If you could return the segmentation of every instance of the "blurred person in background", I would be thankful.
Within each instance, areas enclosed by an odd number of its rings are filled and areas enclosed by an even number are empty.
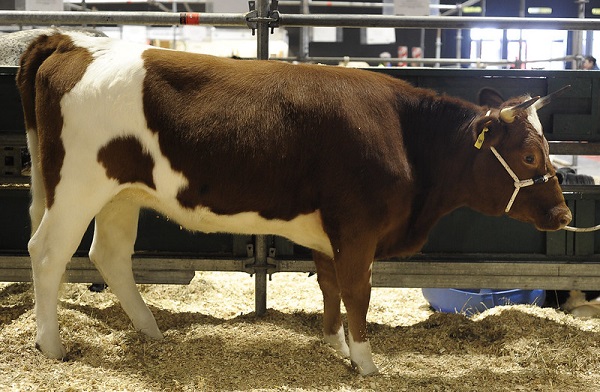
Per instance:
[[[582,65],[582,69],[587,70],[599,70],[599,68],[596,62],[596,58],[592,56],[585,56]]]

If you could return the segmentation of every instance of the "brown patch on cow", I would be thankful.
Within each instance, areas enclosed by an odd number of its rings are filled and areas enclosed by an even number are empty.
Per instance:
[[[35,39],[21,57],[21,65],[17,78],[17,82],[22,98],[26,125],[27,129],[36,129],[38,134],[40,147],[40,159],[46,193],[46,205],[48,209],[54,204],[55,189],[60,181],[60,174],[65,154],[65,150],[61,138],[61,133],[63,126],[63,119],[60,103],[63,96],[74,88],[76,84],[80,81],[88,66],[94,60],[91,54],[87,49],[75,46],[72,40],[69,36],[61,34],[43,35]],[[40,116],[36,118],[36,111],[40,112]]]
[[[155,186],[152,173],[154,166],[154,160],[143,148],[142,144],[134,137],[130,136],[113,139],[99,150],[97,160],[105,167],[107,176],[116,180],[120,183],[142,183],[155,190]]]
[[[345,215],[350,204],[376,196],[398,176],[406,176],[409,171],[402,160],[389,159],[389,156],[402,156],[401,151],[393,151],[393,146],[401,146],[399,130],[398,115],[394,107],[395,92],[389,78],[371,72],[270,62],[232,60],[194,54],[148,49],[143,55],[146,72],[143,95],[145,116],[150,130],[157,133],[162,152],[169,160],[173,169],[183,173],[190,183],[178,195],[179,204],[190,209],[202,205],[219,214],[234,214],[247,211],[257,212],[264,218],[289,220],[300,214],[310,213],[326,205],[331,214]],[[385,211],[367,202],[364,211],[353,210],[353,214],[364,215],[366,221],[376,222]],[[339,189],[348,189],[348,195],[339,200]]]

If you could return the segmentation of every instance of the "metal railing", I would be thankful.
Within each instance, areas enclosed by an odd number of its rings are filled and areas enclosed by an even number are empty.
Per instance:
[[[257,24],[269,24],[284,27],[300,27],[304,26],[361,28],[366,27],[389,27],[401,29],[423,28],[430,29],[465,29],[472,28],[525,29],[584,30],[600,30],[600,19],[556,18],[475,17],[435,16],[422,17],[383,15],[335,14],[278,14],[276,18],[254,19]],[[86,25],[160,25],[164,26],[181,25],[236,26],[247,26],[250,21],[249,13],[225,13],[221,14],[184,12],[113,12],[109,11],[87,12],[61,11],[0,11],[0,25]]]

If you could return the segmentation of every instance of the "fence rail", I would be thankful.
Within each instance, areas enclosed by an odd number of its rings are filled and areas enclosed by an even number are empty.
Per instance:
[[[331,14],[284,14],[278,13],[276,19],[279,27],[299,27],[310,26],[358,28],[367,27],[388,27],[404,29],[420,28],[433,29],[447,29],[490,28],[503,29],[544,29],[567,30],[600,30],[600,19],[556,18],[475,17],[437,16],[419,17],[383,15]],[[116,12],[104,11],[100,12],[48,11],[0,11],[0,25],[121,25],[161,25],[165,26],[178,25],[243,26],[248,25],[249,13],[236,13],[154,12]],[[273,23],[272,18],[258,18],[257,23]]]

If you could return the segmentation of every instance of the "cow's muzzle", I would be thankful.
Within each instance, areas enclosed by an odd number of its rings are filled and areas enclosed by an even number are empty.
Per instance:
[[[560,212],[558,214],[558,220],[560,227],[560,228],[564,228],[567,225],[572,221],[572,214],[569,208],[565,208]]]
[[[536,224],[536,228],[539,230],[549,231],[553,231],[562,229],[570,223],[572,219],[572,213],[566,205],[558,205],[551,209],[548,214],[548,219],[546,223],[542,226]]]

